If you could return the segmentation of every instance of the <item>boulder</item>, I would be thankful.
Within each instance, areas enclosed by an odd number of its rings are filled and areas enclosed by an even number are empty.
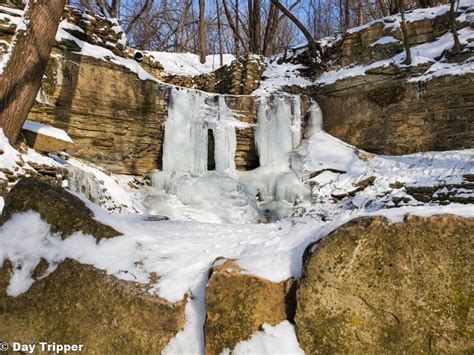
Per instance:
[[[306,354],[331,353],[390,353],[471,353],[474,325],[472,315],[472,261],[474,257],[473,238],[474,220],[451,215],[442,215],[430,217],[406,216],[403,222],[393,224],[383,217],[371,217],[357,219],[341,227],[317,244],[307,248],[302,277],[297,292],[296,329],[300,345]]]
[[[206,309],[207,315],[205,325],[205,351],[206,355],[219,354],[225,349],[232,350],[239,342],[251,338],[253,334],[259,330],[264,323],[276,325],[285,320],[293,318],[292,309],[294,310],[294,282],[291,280],[275,283],[259,277],[248,274],[231,260],[219,259],[212,266],[210,279],[206,287]]]
[[[52,152],[59,152],[64,150],[71,146],[72,143],[67,141],[63,140],[36,132],[31,131],[23,129],[22,134],[26,141],[29,147],[41,152],[47,153]]]
[[[184,318],[185,300],[171,304],[160,298],[149,294],[146,290],[147,286],[118,279],[88,265],[84,265],[67,258],[52,274],[36,281],[28,291],[16,297],[7,296],[5,291],[9,281],[11,263],[7,260],[0,269],[0,328],[1,340],[10,344],[16,342],[36,344],[40,341],[55,342],[59,344],[84,344],[83,352],[97,354],[115,353],[138,354],[150,353],[159,354],[174,335],[183,328]]]
[[[101,223],[94,219],[94,215],[92,211],[86,207],[85,203],[80,199],[59,186],[33,177],[28,177],[20,180],[11,190],[7,195],[5,199],[5,205],[0,220],[0,225],[4,223],[16,213],[32,210],[40,214],[42,219],[51,225],[52,232],[59,232],[63,239],[75,232],[82,231],[87,234],[94,235],[97,239],[114,237],[122,234],[109,226]]]

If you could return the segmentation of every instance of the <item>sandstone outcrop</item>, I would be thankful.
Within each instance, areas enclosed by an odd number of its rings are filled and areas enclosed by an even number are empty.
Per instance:
[[[430,217],[406,216],[404,222],[392,224],[382,217],[364,218],[357,219],[339,228],[317,244],[308,248],[302,277],[297,291],[296,330],[300,345],[307,354],[332,353],[466,353],[472,352],[472,338],[474,326],[472,318],[472,272],[474,220],[451,215],[441,215]]]
[[[45,269],[45,261],[39,264],[35,273],[38,279],[28,291],[16,297],[7,296],[6,291],[10,277],[11,263],[7,259],[0,268],[0,333],[3,341],[10,343],[17,342],[36,344],[40,341],[56,342],[58,344],[84,344],[83,352],[91,354],[120,353],[135,354],[160,353],[172,337],[184,327],[185,300],[172,304],[148,293],[145,285],[120,280],[88,265],[84,265],[67,258],[48,276],[41,278],[41,270]]]
[[[232,350],[239,342],[250,338],[264,323],[275,325],[285,320],[293,317],[292,311],[294,307],[294,282],[290,280],[278,283],[274,283],[259,277],[245,273],[240,267],[230,260],[218,259],[211,270],[210,279],[206,287],[206,306],[205,339],[205,351],[207,355],[219,354],[226,349]]]
[[[61,187],[33,177],[28,177],[20,180],[10,191],[5,198],[5,205],[0,219],[0,223],[3,224],[15,214],[32,210],[40,214],[41,218],[51,225],[52,232],[59,232],[63,238],[79,231],[95,236],[99,240],[102,238],[109,238],[121,235],[118,231],[95,220],[93,212],[86,206],[84,202]]]
[[[323,113],[323,128],[330,134],[348,143],[372,153],[383,154],[408,154],[422,151],[466,149],[474,146],[474,74],[436,77],[428,81],[409,82],[406,74],[401,73],[396,75],[378,74],[366,75],[340,80],[332,84],[313,88],[311,95],[316,99]]]

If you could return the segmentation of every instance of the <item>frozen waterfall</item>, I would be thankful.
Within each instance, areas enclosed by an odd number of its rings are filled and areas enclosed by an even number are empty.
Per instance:
[[[236,149],[236,135],[235,128],[239,122],[233,118],[233,114],[226,104],[223,96],[207,94],[196,90],[192,90],[172,88],[170,96],[168,115],[165,125],[165,133],[163,149],[163,171],[168,173],[183,172],[193,175],[201,175],[207,172],[208,160],[208,129],[212,130],[215,141],[215,145],[219,149],[215,149],[214,156],[217,171],[222,173],[228,170],[235,170],[234,158]]]
[[[259,99],[257,111],[257,124],[255,128],[255,141],[261,166],[277,163],[286,157],[288,153],[299,145],[301,138],[302,115],[301,104],[301,100],[299,95],[279,95],[277,96],[263,97]]]
[[[255,142],[259,157],[260,167],[251,171],[236,171],[235,158],[237,143],[236,129],[250,126],[237,120],[227,105],[224,96],[205,93],[198,90],[171,88],[163,148],[163,170],[152,174],[152,185],[154,189],[150,191],[146,202],[151,213],[166,215],[174,220],[195,220],[218,223],[256,223],[284,217],[295,203],[304,199],[308,191],[306,186],[300,181],[290,166],[290,153],[300,145],[305,126],[305,135],[320,129],[321,122],[320,108],[314,103],[310,104],[309,111],[304,112],[309,121],[303,123],[303,104],[299,95],[282,94],[258,99],[256,116],[258,120],[254,126]],[[215,171],[208,171],[209,152],[214,155]],[[214,138],[214,152],[208,151],[210,146],[209,141]]]

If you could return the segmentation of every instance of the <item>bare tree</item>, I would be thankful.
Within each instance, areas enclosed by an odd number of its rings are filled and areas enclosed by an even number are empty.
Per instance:
[[[198,40],[199,54],[201,64],[206,62],[206,53],[205,32],[205,0],[199,0],[199,17]]]
[[[454,45],[453,46],[453,53],[457,54],[461,52],[462,50],[462,46],[459,40],[456,23],[455,13],[456,9],[455,10],[456,4],[456,0],[450,0],[450,9],[449,14],[451,31],[453,36]]]
[[[411,53],[409,40],[408,33],[406,25],[404,9],[404,0],[398,0],[398,7],[400,11],[401,21],[401,27],[403,38],[403,42],[406,54],[403,63],[407,65],[410,65],[412,60],[411,59]]]
[[[227,20],[228,23],[232,30],[234,35],[238,40],[243,47],[246,52],[250,51],[249,50],[249,49],[241,34],[239,30],[238,25],[239,22],[234,23],[233,19],[227,4],[225,0],[223,0],[224,10]],[[238,16],[236,16],[236,21],[240,21],[240,20]],[[236,43],[236,48],[239,48],[238,43]],[[238,4],[237,6],[237,12],[238,10]],[[237,0],[237,4],[238,2],[240,0]]]
[[[66,0],[30,0],[27,4],[23,18],[23,26],[19,27],[9,50],[9,58],[3,72],[0,76],[0,125],[9,141],[14,144],[40,89],[42,78],[48,62],[52,48],[55,42],[55,37],[66,2]]]
[[[217,32],[219,48],[220,66],[224,65],[223,64],[223,50],[222,33],[221,18],[221,13],[220,9],[219,0],[216,0],[217,23]]]
[[[129,22],[127,28],[125,29],[125,33],[129,33],[130,29],[133,28],[134,24],[139,20],[141,16],[151,8],[153,1],[154,0],[145,0],[144,4],[140,11],[133,16],[133,17]]]
[[[285,7],[277,0],[271,0],[272,3],[286,16],[298,27],[308,41],[308,48],[310,53],[313,57],[317,56],[319,51],[320,51],[316,42],[311,34],[308,30],[294,14]]]

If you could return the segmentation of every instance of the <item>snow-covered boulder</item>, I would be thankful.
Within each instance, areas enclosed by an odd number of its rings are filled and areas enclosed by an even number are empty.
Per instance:
[[[82,345],[82,353],[110,354],[118,353],[133,354],[159,354],[170,340],[184,325],[184,317],[185,300],[174,303],[169,303],[159,297],[150,295],[146,290],[146,285],[118,279],[89,265],[81,264],[71,259],[66,259],[52,273],[45,275],[49,265],[42,258],[33,275],[37,280],[28,291],[15,297],[9,296],[6,291],[11,278],[11,262],[7,259],[0,268],[0,332],[2,340],[10,344],[14,342],[31,343],[42,341],[60,344]],[[40,351],[38,343],[35,353]]]
[[[296,329],[301,348],[308,354],[334,353],[468,353],[470,348],[472,320],[470,312],[472,295],[469,287],[472,283],[473,236],[474,220],[447,214],[429,217],[406,216],[403,222],[391,223],[385,218],[377,217],[357,219],[344,225],[317,244],[311,245],[307,250],[302,277],[297,292]]]
[[[47,153],[52,152],[60,152],[70,147],[73,142],[67,133],[63,130],[37,122],[27,120],[23,126],[22,133],[28,145],[32,148],[38,151]]]
[[[265,324],[276,325],[292,317],[294,308],[294,283],[291,279],[286,281],[275,283],[247,273],[231,260],[217,259],[211,270],[211,276],[206,288],[206,306],[205,339],[205,353],[209,355],[220,354],[226,349],[232,350],[238,343],[249,339]]]
[[[98,239],[115,237],[121,234],[111,227],[103,224],[94,219],[94,213],[87,207],[84,202],[61,187],[33,177],[28,177],[20,180],[11,190],[5,199],[5,204],[0,221],[2,225],[15,214],[32,210],[40,214],[41,218],[51,225],[52,232],[56,233],[60,233],[64,239],[75,232],[82,231],[86,234],[90,234]]]

